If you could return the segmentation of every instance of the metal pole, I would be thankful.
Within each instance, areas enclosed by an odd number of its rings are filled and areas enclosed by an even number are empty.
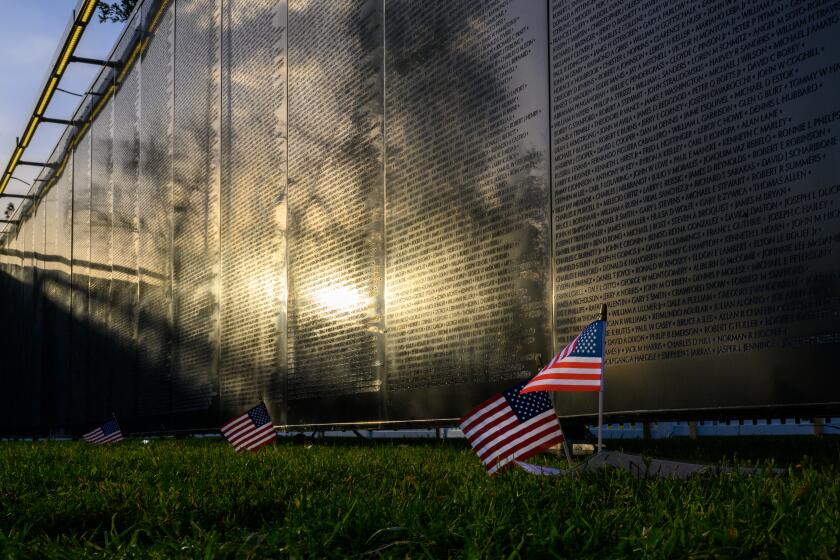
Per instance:
[[[72,63],[77,63],[88,64],[92,65],[103,66],[115,69],[120,69],[122,66],[120,62],[116,61],[97,59],[82,57],[73,55],[69,57],[68,61]]]
[[[37,162],[25,160],[18,160],[17,165],[29,166],[49,168],[53,168],[54,169],[58,167],[58,164],[56,164],[45,162]]]
[[[563,433],[563,442],[562,444],[569,467],[573,466],[572,458],[565,433]],[[561,429],[562,432],[562,426]]]
[[[603,448],[602,438],[603,434],[603,394],[605,371],[605,342],[606,334],[607,308],[606,304],[602,304],[600,314],[600,320],[604,322],[604,328],[602,340],[602,366],[601,383],[598,400],[598,430],[597,453],[601,453]]]

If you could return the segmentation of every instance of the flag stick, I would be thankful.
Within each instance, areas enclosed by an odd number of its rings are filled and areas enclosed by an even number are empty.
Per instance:
[[[599,391],[598,408],[598,433],[597,452],[601,453],[603,445],[602,442],[603,418],[603,391]]]
[[[573,466],[571,454],[568,445],[565,433],[563,433],[563,440],[562,444],[565,454],[569,467]],[[562,425],[561,427],[561,432],[562,430]]]
[[[603,426],[603,393],[605,373],[605,351],[604,353],[606,334],[607,310],[606,304],[602,304],[600,312],[600,318],[604,323],[604,328],[602,340],[602,361],[601,384],[598,400],[598,432],[597,453],[601,453],[603,446],[602,442]]]

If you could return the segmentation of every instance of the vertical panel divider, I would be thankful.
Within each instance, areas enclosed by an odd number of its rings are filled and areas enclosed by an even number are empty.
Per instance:
[[[380,405],[379,418],[385,420],[389,419],[388,395],[387,342],[387,323],[386,319],[387,293],[387,273],[388,269],[387,252],[387,101],[386,93],[387,77],[387,30],[386,26],[387,0],[382,0],[382,142],[382,179],[383,183],[382,192],[381,276],[379,290],[381,327],[377,349],[378,353],[380,383],[379,390],[380,397],[379,401]]]
[[[85,352],[85,362],[86,370],[84,374],[86,379],[86,392],[85,413],[88,420],[94,420],[94,416],[92,399],[93,385],[97,382],[93,374],[90,355],[91,335],[93,327],[91,308],[93,261],[92,246],[93,216],[93,131],[90,127],[83,141],[88,145],[88,154],[86,163],[87,171],[87,249],[86,262],[87,272],[85,286],[86,295],[85,300],[84,323],[86,343]]]
[[[143,103],[143,68],[142,59],[144,55],[142,53],[134,68],[137,74],[136,103],[134,139],[132,147],[136,148],[133,186],[135,191],[133,197],[133,238],[135,246],[135,256],[136,274],[135,291],[133,303],[135,308],[131,318],[132,340],[134,350],[133,379],[134,395],[133,417],[139,418],[140,414],[139,390],[140,386],[140,362],[139,341],[142,270],[141,263],[141,254],[142,246],[140,240],[140,204],[139,200],[140,190],[140,126],[142,121]],[[138,13],[138,24],[141,37],[145,37],[147,23],[144,19],[145,11],[141,9]]]
[[[69,302],[68,313],[68,317],[72,317],[74,306],[74,291],[72,288],[74,284],[73,280],[74,274],[74,232],[75,228],[73,226],[75,218],[75,164],[76,148],[71,148],[72,151],[70,157],[72,160],[70,176],[70,226],[69,253],[70,257],[68,277]],[[75,341],[73,323],[72,318],[69,322],[69,335],[70,343],[67,357],[69,362],[68,373],[68,395],[73,395],[74,375],[73,345]],[[69,399],[67,421],[71,426],[73,422],[73,404],[72,399]]]
[[[549,296],[550,306],[549,315],[550,351],[551,355],[546,357],[543,362],[547,364],[557,354],[556,310],[556,276],[557,272],[555,240],[554,193],[554,162],[553,129],[553,85],[552,74],[553,67],[552,30],[552,17],[551,0],[546,0],[547,22],[547,50],[548,78],[547,82],[548,92],[548,129],[549,133],[548,140],[548,167],[549,173],[548,180],[549,220],[549,276],[548,286],[551,291]]]
[[[176,342],[177,327],[175,323],[175,288],[174,277],[175,273],[174,212],[175,199],[174,194],[174,139],[175,135],[174,126],[175,99],[176,91],[175,76],[177,28],[178,1],[174,0],[172,6],[167,9],[172,9],[172,23],[169,29],[170,59],[170,70],[168,81],[172,88],[169,97],[168,128],[169,126],[168,150],[169,162],[167,195],[169,200],[166,205],[168,234],[167,244],[168,260],[168,272],[167,299],[168,306],[167,337],[169,369],[169,378],[166,382],[166,389],[168,393],[168,407],[165,411],[166,415],[171,418],[174,406],[174,382],[177,377]]]
[[[38,297],[40,325],[39,335],[42,355],[41,360],[41,413],[39,427],[42,434],[48,435],[54,408],[51,405],[50,394],[54,383],[45,366],[47,362],[44,357],[51,352],[51,348],[47,345],[45,307],[46,296],[45,289],[47,275],[45,266],[48,261],[47,248],[47,235],[49,220],[49,207],[45,193],[38,203],[44,215],[43,231],[41,233],[42,241],[41,245],[42,251],[39,268]]]
[[[135,366],[135,413],[138,420],[142,418],[141,403],[142,371],[141,330],[143,310],[143,291],[142,287],[143,281],[143,223],[141,219],[141,205],[140,201],[142,173],[142,127],[144,115],[143,77],[145,67],[146,49],[142,49],[137,62],[138,73],[137,96],[137,112],[135,136],[136,153],[135,208],[136,230],[136,251],[137,277],[136,308],[134,322],[134,340],[137,358]],[[141,31],[141,37],[148,38],[148,22],[146,10],[141,10],[139,23]]]
[[[217,168],[215,174],[215,210],[218,245],[216,249],[215,262],[216,271],[211,281],[211,292],[213,296],[211,316],[214,322],[211,327],[211,331],[213,340],[210,377],[215,385],[216,399],[208,413],[208,419],[220,425],[221,398],[219,393],[221,385],[220,372],[221,350],[221,287],[222,221],[221,212],[223,149],[224,142],[223,129],[223,104],[224,94],[223,90],[224,16],[225,0],[218,0],[214,5],[214,12],[218,9],[218,44],[216,48],[216,57],[217,65],[214,70],[218,77],[218,139]]]
[[[113,241],[114,219],[114,102],[113,97],[109,104],[108,113],[108,136],[110,145],[109,152],[107,186],[108,191],[107,202],[107,215],[108,229],[106,235],[108,247],[108,260],[105,264],[109,278],[107,290],[104,296],[104,301],[107,302],[105,313],[105,331],[111,341],[116,338],[113,325],[113,313],[111,305],[113,301],[112,295],[114,282],[113,269],[113,261],[114,245]],[[111,368],[105,367],[101,369],[107,376],[107,388],[108,402],[113,410],[115,407],[113,369],[114,353],[108,357],[112,361]],[[116,87],[116,72],[111,72],[111,87]]]
[[[289,166],[291,146],[290,137],[291,126],[289,122],[291,111],[289,110],[290,104],[289,90],[290,74],[290,49],[289,0],[280,0],[286,2],[285,17],[285,35],[286,39],[284,68],[285,74],[285,133],[286,147],[284,187],[285,214],[283,219],[285,229],[282,233],[284,239],[283,252],[284,264],[283,268],[284,282],[284,288],[281,301],[283,318],[278,317],[277,356],[280,380],[280,404],[281,424],[288,424],[288,380],[289,364],[288,347],[289,325],[288,317],[289,277]]]
[[[219,203],[218,222],[219,230],[218,249],[217,304],[218,345],[216,352],[216,420],[221,426],[222,402],[221,388],[222,384],[221,375],[223,359],[222,346],[222,330],[224,306],[222,306],[224,285],[223,280],[223,218],[224,206],[223,199],[225,187],[230,187],[225,175],[229,167],[226,163],[225,154],[229,154],[226,133],[229,134],[230,127],[225,125],[225,109],[225,81],[227,74],[225,68],[227,49],[225,49],[228,14],[227,0],[220,0],[220,39],[219,54],[220,68],[219,91],[220,147],[219,170]]]

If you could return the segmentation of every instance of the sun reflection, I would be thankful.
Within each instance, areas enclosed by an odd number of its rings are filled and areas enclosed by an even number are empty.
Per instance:
[[[323,288],[314,292],[315,300],[323,307],[338,311],[347,312],[355,309],[364,303],[364,299],[361,293],[347,286],[334,286],[327,288]]]

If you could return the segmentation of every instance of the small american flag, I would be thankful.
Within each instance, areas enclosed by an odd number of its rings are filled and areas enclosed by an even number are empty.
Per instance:
[[[526,385],[522,392],[527,393],[538,391],[561,391],[594,392],[603,390],[603,369],[605,321],[599,320],[591,323],[584,330]]]
[[[116,419],[114,419],[107,422],[101,426],[87,433],[82,436],[85,441],[94,444],[104,444],[117,442],[124,439]]]
[[[460,427],[490,475],[512,465],[516,460],[524,460],[549,447],[564,442],[564,437],[548,393],[544,392],[537,392],[525,395],[520,392],[527,382],[522,382],[494,396],[474,409],[460,420]]]
[[[243,414],[231,420],[221,427],[221,431],[224,436],[237,451],[256,450],[263,446],[275,441],[276,435],[273,423],[265,405],[261,403]]]

